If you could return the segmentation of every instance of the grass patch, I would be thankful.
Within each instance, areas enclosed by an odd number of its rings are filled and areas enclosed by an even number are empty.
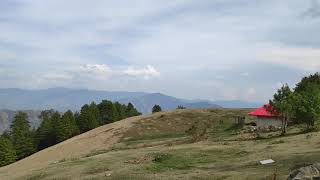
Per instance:
[[[169,139],[185,137],[186,135],[184,134],[170,133],[167,133],[163,134],[155,134],[147,135],[139,137],[129,138],[123,140],[121,141],[127,145],[132,145],[136,144],[143,143],[146,141],[159,140]]]
[[[225,161],[231,160],[242,157],[249,153],[245,151],[238,151],[234,149],[223,149],[225,150],[219,149],[203,150],[193,149],[189,149],[173,150],[174,151],[156,153],[152,154],[154,159],[151,164],[146,167],[147,170],[154,172],[161,172],[173,170],[188,170],[193,168],[202,167],[211,164],[215,164],[219,166],[223,165]]]
[[[87,169],[84,173],[88,175],[92,175],[101,173],[106,172],[111,170],[107,167],[99,166],[98,167],[94,167]]]
[[[41,180],[49,176],[47,175],[49,174],[44,173],[40,173],[38,174],[32,175],[26,178],[26,180]]]
[[[104,149],[100,150],[96,150],[91,152],[84,157],[91,157],[96,156],[102,154],[104,154],[110,152],[110,150]]]
[[[282,144],[286,142],[283,140],[276,140],[278,141],[274,141],[269,144]]]

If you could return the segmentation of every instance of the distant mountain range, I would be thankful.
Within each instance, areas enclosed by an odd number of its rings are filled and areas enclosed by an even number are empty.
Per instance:
[[[27,110],[32,109],[32,110],[55,109],[61,111],[65,111],[69,109],[75,111],[80,109],[82,105],[94,101],[98,103],[105,99],[113,101],[117,101],[124,103],[132,102],[140,112],[146,113],[151,112],[152,105],[158,104],[165,110],[173,109],[180,105],[187,107],[194,108],[250,108],[262,105],[258,103],[250,103],[242,101],[219,101],[197,100],[192,100],[180,99],[159,93],[130,92],[118,91],[103,91],[79,89],[58,88],[54,88],[42,90],[27,90],[10,88],[8,89],[0,89],[0,109],[21,110]]]
[[[0,109],[6,109],[4,110],[0,110],[0,133],[9,128],[16,110],[24,110],[29,114],[31,123],[33,127],[37,127],[40,123],[38,117],[39,111],[46,109],[54,109],[62,112],[68,110],[79,111],[82,105],[89,103],[94,101],[98,103],[105,99],[113,101],[118,101],[126,104],[130,102],[142,113],[150,113],[153,106],[157,104],[161,106],[163,110],[175,109],[179,105],[189,108],[252,108],[262,106],[258,103],[251,103],[240,101],[219,101],[197,100],[189,100],[176,98],[159,93],[130,92],[118,91],[103,91],[79,89],[58,88],[54,88],[42,90],[27,90],[11,88],[6,89],[0,89]]]

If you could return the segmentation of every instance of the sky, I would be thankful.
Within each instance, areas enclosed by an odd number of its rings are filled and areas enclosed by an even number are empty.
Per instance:
[[[320,0],[162,0],[27,0],[0,0],[0,88],[46,89],[56,87],[79,88],[113,91],[132,91],[159,92],[181,98],[195,99],[226,100],[265,101],[271,98],[277,88],[286,82],[292,87],[304,76],[320,70]]]

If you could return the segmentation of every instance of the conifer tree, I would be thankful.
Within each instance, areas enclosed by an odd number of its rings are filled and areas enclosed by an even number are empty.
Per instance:
[[[92,103],[91,104],[90,106],[86,104],[81,108],[80,115],[78,120],[79,128],[81,133],[88,131],[97,127],[98,127],[99,123],[98,119],[99,115],[97,109],[96,104]]]
[[[127,118],[126,117],[126,111],[125,113],[126,109],[126,108],[125,104],[124,106],[119,103],[120,102],[115,102],[114,105],[117,113],[117,117],[115,118],[118,118],[114,120],[117,121]]]
[[[126,110],[126,113],[127,117],[131,117],[141,115],[141,113],[136,110],[132,103],[128,103]]]
[[[55,130],[56,142],[57,143],[61,142],[67,139],[71,136],[70,133],[70,126],[68,120],[66,118],[62,118],[60,114],[59,113],[55,113],[52,117],[52,121],[55,122],[54,125]]]
[[[118,115],[117,110],[113,103],[111,101],[103,100],[98,106],[100,114],[100,120],[102,124],[108,124],[114,122],[118,119]]]
[[[72,111],[68,110],[70,111],[65,112],[58,122],[57,125],[56,129],[57,135],[57,142],[60,142],[68,139],[74,136],[79,134],[79,130],[76,124],[74,116],[72,112]]]
[[[162,110],[162,108],[158,105],[154,105],[154,107],[152,109],[152,113],[161,112]]]
[[[35,152],[34,139],[33,141],[31,130],[30,132],[30,127],[28,119],[27,114],[23,112],[18,112],[15,116],[11,128],[12,141],[15,149],[16,149],[17,159],[21,159],[30,155]]]
[[[12,143],[9,139],[3,136],[1,136],[0,139],[0,167],[3,166],[7,165],[11,163],[15,162],[16,158],[16,153]]]
[[[40,150],[44,149],[53,145],[56,143],[55,136],[55,132],[52,121],[51,116],[56,112],[53,110],[44,110],[46,111],[42,111],[40,116],[38,117],[42,120],[41,124],[37,130],[35,139],[36,141],[37,149]]]

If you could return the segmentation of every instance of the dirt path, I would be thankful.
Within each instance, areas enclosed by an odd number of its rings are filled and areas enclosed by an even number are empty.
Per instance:
[[[100,127],[75,137],[56,145],[39,152],[31,156],[17,162],[8,166],[0,168],[0,179],[13,179],[18,177],[22,177],[30,171],[40,169],[52,163],[55,163],[61,160],[80,157],[89,153],[93,151],[107,149],[111,147],[119,141],[125,131],[129,129],[132,126],[133,122],[137,121],[143,117],[139,116],[130,118]]]

